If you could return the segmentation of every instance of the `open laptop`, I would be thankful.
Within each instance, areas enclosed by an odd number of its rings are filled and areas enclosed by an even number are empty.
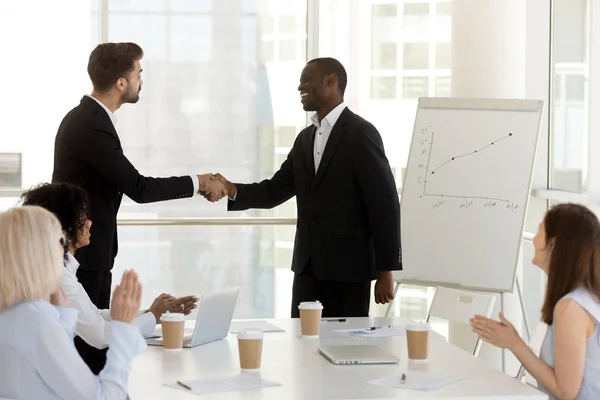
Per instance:
[[[204,294],[199,301],[198,306],[198,312],[194,329],[193,334],[184,336],[183,348],[190,348],[198,346],[225,338],[228,334],[239,292],[239,287],[232,288],[217,292]],[[146,339],[146,344],[151,345],[162,346],[162,337]]]
[[[398,357],[388,354],[385,350],[378,346],[374,345],[332,345],[319,347],[319,352],[326,358],[334,364],[339,365],[362,364],[395,364],[399,362]]]

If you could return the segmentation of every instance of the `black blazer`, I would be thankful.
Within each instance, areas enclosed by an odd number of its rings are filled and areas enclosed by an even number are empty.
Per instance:
[[[373,125],[345,108],[334,126],[326,145],[318,170],[315,175],[313,150],[316,127],[311,125],[300,132],[287,158],[271,179],[251,184],[237,184],[236,200],[228,202],[228,210],[243,210],[251,208],[272,208],[297,195],[297,226],[292,265],[293,272],[301,273],[310,258],[315,275],[319,280],[346,282],[365,282],[376,278],[378,271],[401,270],[400,221],[399,199],[393,176],[385,154],[381,136]]]
[[[77,258],[84,270],[111,270],[118,250],[116,224],[116,216],[124,193],[138,204],[193,196],[194,186],[192,181],[188,176],[164,178],[155,178],[142,176],[124,155],[118,135],[106,111],[92,98],[84,96],[79,105],[70,111],[61,122],[55,140],[53,182],[66,182],[78,185],[87,191],[90,201],[90,217],[92,221],[90,245],[77,251]]]

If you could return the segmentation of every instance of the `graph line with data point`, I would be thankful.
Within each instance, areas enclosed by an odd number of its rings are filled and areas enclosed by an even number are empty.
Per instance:
[[[513,133],[510,133],[498,139],[491,142],[484,146],[473,151],[451,157],[436,168],[430,171],[431,155],[433,151],[434,137],[436,133],[432,132],[431,135],[428,157],[423,188],[423,196],[428,197],[458,198],[463,199],[475,199],[505,202],[509,204],[511,208],[518,208],[512,201],[505,199],[482,196],[471,196],[451,195],[427,193],[427,184],[431,176],[435,175],[435,173],[451,162],[461,158],[465,158],[471,156],[482,153],[482,152],[500,142],[509,138],[513,137]]]

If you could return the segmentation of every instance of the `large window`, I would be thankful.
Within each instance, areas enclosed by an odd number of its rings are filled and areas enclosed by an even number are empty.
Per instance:
[[[306,2],[301,0],[242,1],[109,0],[108,5],[108,41],[133,41],[141,45],[145,53],[142,63],[144,83],[139,104],[122,106],[117,128],[126,153],[143,174],[158,176],[219,172],[234,182],[253,182],[270,177],[287,156],[297,133],[306,123],[296,88],[300,73],[306,61]],[[216,290],[234,284],[242,287],[236,317],[289,316],[289,292],[292,274],[290,267],[294,227],[202,226],[197,227],[122,227],[119,231],[119,255],[116,261],[115,274],[143,261],[142,273],[146,283],[146,302],[165,290],[178,295]],[[199,196],[190,199],[142,205],[124,199],[120,218],[145,218],[295,216],[295,205],[293,201],[274,210],[227,213],[225,200],[212,205]],[[285,306],[282,310],[276,309],[276,303]]]
[[[589,97],[588,88],[589,66],[589,9],[590,5],[588,0],[553,0],[552,27],[552,82],[551,113],[551,188],[576,192],[584,192],[586,187],[588,151],[587,143],[589,133],[588,114]]]

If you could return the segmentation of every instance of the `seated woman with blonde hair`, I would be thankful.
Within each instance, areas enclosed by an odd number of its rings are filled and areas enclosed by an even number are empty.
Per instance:
[[[66,298],[60,287],[65,241],[60,224],[55,216],[40,207],[23,206],[0,213],[0,318],[0,397],[31,399],[127,399],[128,377],[133,357],[146,346],[138,328],[131,323],[140,307],[142,288],[134,271],[126,271],[120,283],[113,292],[111,307],[112,328],[106,366],[97,377],[93,374],[76,351],[72,340],[77,320],[77,310],[65,307]]]
[[[90,243],[90,229],[92,222],[89,215],[90,207],[87,193],[80,187],[66,183],[43,183],[24,193],[21,198],[24,206],[39,206],[49,211],[58,218],[64,232],[66,241],[64,267],[62,271],[61,286],[68,299],[68,306],[79,311],[76,332],[79,337],[75,341],[76,347],[94,373],[98,373],[104,366],[104,356],[94,352],[85,345],[85,343],[97,349],[104,349],[109,345],[110,329],[110,309],[99,309],[93,304],[85,290],[78,280],[77,275],[79,263],[75,257],[76,251]],[[177,298],[169,294],[163,293],[156,298],[149,309],[139,313],[131,323],[138,326],[142,335],[150,334],[154,331],[161,315],[166,312],[180,312],[188,315],[196,306],[197,299],[194,295]]]
[[[471,321],[472,329],[481,339],[496,346],[509,349],[537,381],[539,389],[550,395],[550,399],[599,400],[600,394],[600,222],[594,213],[584,206],[573,204],[561,204],[551,208],[539,226],[539,230],[533,240],[535,254],[532,262],[548,276],[545,299],[542,310],[542,319],[549,327],[538,358],[521,338],[513,326],[500,313],[500,322],[476,315]]]

